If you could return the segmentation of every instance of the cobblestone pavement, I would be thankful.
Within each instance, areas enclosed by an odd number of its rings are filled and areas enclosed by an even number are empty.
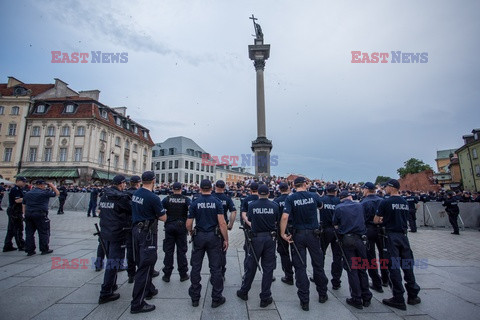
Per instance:
[[[231,246],[228,252],[228,260],[224,294],[227,299],[226,304],[216,309],[211,309],[210,286],[208,282],[208,263],[204,263],[202,284],[204,284],[200,309],[191,307],[188,291],[189,282],[181,283],[178,279],[178,274],[173,274],[171,283],[165,283],[158,277],[153,280],[160,292],[151,302],[158,306],[155,311],[147,314],[133,315],[128,312],[133,285],[126,282],[126,272],[120,273],[118,279],[120,300],[102,305],[97,304],[101,284],[103,280],[103,272],[96,272],[91,266],[87,269],[52,270],[52,258],[73,259],[78,258],[91,260],[95,255],[98,242],[93,235],[95,218],[87,218],[85,213],[71,211],[61,216],[51,213],[51,247],[54,251],[53,255],[27,257],[24,252],[0,253],[0,319],[190,319],[320,319],[478,319],[480,314],[480,232],[473,230],[462,232],[460,236],[451,235],[449,230],[420,228],[418,233],[408,235],[416,258],[428,260],[428,267],[415,270],[417,281],[422,289],[420,293],[422,304],[408,307],[407,311],[392,309],[381,304],[381,300],[391,296],[390,291],[380,294],[375,292],[371,307],[359,311],[345,304],[345,298],[349,296],[349,292],[346,274],[342,275],[342,288],[336,292],[329,287],[329,300],[324,304],[318,304],[313,284],[311,290],[310,312],[305,312],[300,309],[295,287],[283,284],[279,279],[282,275],[280,266],[275,271],[276,280],[272,286],[274,303],[264,310],[259,307],[260,277],[258,273],[250,292],[248,303],[238,299],[235,294],[241,283],[244,253],[242,247],[244,234],[235,226],[230,235]],[[0,212],[0,244],[3,248],[7,221],[5,213]],[[161,241],[164,233],[160,232],[159,259],[155,268],[161,271],[163,255]],[[330,279],[331,252],[327,252],[326,272]]]

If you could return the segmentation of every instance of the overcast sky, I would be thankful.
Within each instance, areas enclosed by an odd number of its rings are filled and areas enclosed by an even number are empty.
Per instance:
[[[53,83],[53,78],[61,78],[74,90],[100,89],[100,102],[112,106],[126,106],[132,118],[150,129],[155,143],[180,134],[191,138],[213,156],[251,154],[251,141],[256,138],[255,71],[246,47],[253,42],[252,12],[257,17],[271,51],[265,70],[267,137],[273,141],[272,155],[278,155],[278,165],[271,168],[272,174],[302,173],[314,178],[360,181],[374,180],[377,175],[397,176],[396,169],[413,156],[433,165],[437,150],[455,148],[462,146],[461,136],[480,126],[480,70],[478,57],[480,50],[480,1],[297,1],[151,0],[136,4],[132,1],[0,1],[0,27],[3,32],[0,54],[0,82],[5,82],[10,75],[28,83]],[[69,52],[128,52],[128,62],[123,64],[51,64],[51,51]],[[357,64],[352,63],[351,51],[428,53],[428,63],[399,63]]]

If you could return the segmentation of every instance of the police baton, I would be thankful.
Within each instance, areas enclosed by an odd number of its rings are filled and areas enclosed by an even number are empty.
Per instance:
[[[97,236],[99,237],[99,241],[104,251],[106,257],[108,260],[108,253],[105,246],[103,239],[101,235],[101,233],[97,223],[94,224],[97,231],[97,232],[92,235]]]
[[[343,258],[345,263],[347,267],[347,271],[350,272],[352,271],[347,258],[343,249],[342,243],[340,241],[338,237],[337,232],[338,231],[334,230],[334,234],[339,247]]]
[[[239,228],[243,230],[251,251],[257,265],[259,271],[263,274],[262,271],[261,266],[260,266],[258,258],[255,253],[253,246],[251,242],[252,241],[250,237],[249,236],[248,232],[245,227],[240,226]]]
[[[303,260],[302,256],[301,256],[299,251],[298,248],[292,238],[291,246],[292,245],[302,264],[302,265],[306,266],[305,262]],[[287,235],[291,235],[287,227],[286,229]]]

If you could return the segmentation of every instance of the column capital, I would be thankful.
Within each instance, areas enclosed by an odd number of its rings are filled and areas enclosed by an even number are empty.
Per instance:
[[[265,68],[265,60],[255,60],[254,62],[255,70],[257,71],[262,70],[262,72]]]

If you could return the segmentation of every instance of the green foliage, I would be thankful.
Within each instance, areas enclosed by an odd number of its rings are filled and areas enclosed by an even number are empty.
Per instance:
[[[432,170],[432,167],[429,165],[420,160],[415,158],[412,158],[407,161],[404,162],[404,167],[397,169],[397,172],[401,178],[403,178],[408,174],[413,174],[425,171],[426,170]]]
[[[376,180],[375,181],[375,185],[376,185],[388,182],[391,178],[386,176],[377,176]]]

